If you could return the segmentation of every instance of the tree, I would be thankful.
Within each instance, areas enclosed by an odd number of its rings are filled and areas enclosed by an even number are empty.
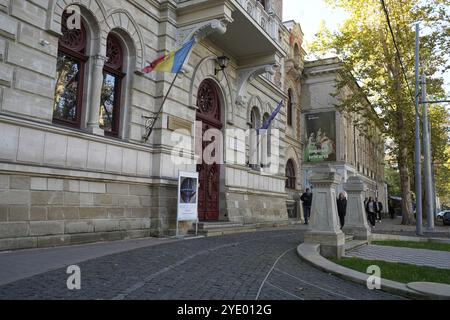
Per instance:
[[[327,55],[331,52],[342,59],[346,72],[342,74],[341,80],[337,87],[338,91],[346,86],[352,79],[345,74],[352,74],[362,89],[360,93],[353,94],[341,100],[341,107],[352,112],[363,112],[360,103],[362,96],[367,96],[379,115],[365,114],[366,122],[381,119],[384,133],[393,140],[394,152],[400,175],[400,185],[402,198],[403,224],[413,224],[411,184],[413,161],[411,154],[414,144],[414,57],[415,35],[412,26],[413,22],[420,21],[427,26],[426,33],[421,40],[422,71],[429,75],[434,75],[450,66],[441,51],[449,46],[450,33],[447,29],[449,18],[450,0],[430,0],[425,2],[417,0],[386,0],[385,3],[401,59],[399,59],[382,4],[380,0],[326,0],[330,5],[341,8],[349,14],[349,18],[343,23],[338,32],[333,33],[322,29],[317,39],[310,47],[310,51],[319,56]],[[428,79],[428,92],[430,96],[443,98],[444,94],[442,78],[435,76]],[[408,81],[405,80],[404,72]]]

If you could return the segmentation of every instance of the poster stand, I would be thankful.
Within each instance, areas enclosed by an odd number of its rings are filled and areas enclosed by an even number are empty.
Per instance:
[[[195,235],[198,236],[198,226],[199,222],[198,213],[198,202],[199,180],[199,173],[195,172],[189,172],[179,171],[178,184],[177,210],[176,231],[176,238],[180,238],[179,233],[179,222],[191,221],[195,221]]]

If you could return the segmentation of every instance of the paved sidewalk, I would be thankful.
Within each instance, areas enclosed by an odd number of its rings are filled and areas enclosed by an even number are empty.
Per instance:
[[[426,250],[422,249],[401,248],[393,247],[371,245],[369,246],[365,246],[346,253],[346,257],[352,257],[361,258],[367,260],[378,260],[401,263],[432,267],[442,269],[450,269],[450,252]]]
[[[172,239],[144,238],[146,239],[139,239],[100,243],[62,247],[24,250],[9,252],[0,252],[0,286],[36,275],[93,259],[136,249],[177,241],[178,240]]]
[[[412,225],[406,226],[401,224],[403,218],[399,217],[394,218],[396,219],[384,218],[381,223],[377,222],[375,229],[372,230],[373,233],[382,234],[389,234],[405,236],[416,236],[416,226]],[[431,232],[427,230],[426,220],[424,221],[423,232],[425,237],[434,238],[450,238],[450,226],[443,226],[442,221],[437,221],[435,225],[435,230]]]

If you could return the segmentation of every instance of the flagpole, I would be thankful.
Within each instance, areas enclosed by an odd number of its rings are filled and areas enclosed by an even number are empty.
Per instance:
[[[146,137],[145,137],[144,141],[147,142],[152,132],[160,114],[165,103],[168,97],[168,96],[172,89],[177,78],[178,78],[179,72],[177,72],[167,92],[164,97],[160,107],[149,130]]]

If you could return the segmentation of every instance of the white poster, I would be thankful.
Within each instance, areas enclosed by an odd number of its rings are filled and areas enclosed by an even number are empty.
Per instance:
[[[183,172],[179,171],[178,192],[178,206],[177,221],[198,221],[198,202],[199,174],[190,172]]]

